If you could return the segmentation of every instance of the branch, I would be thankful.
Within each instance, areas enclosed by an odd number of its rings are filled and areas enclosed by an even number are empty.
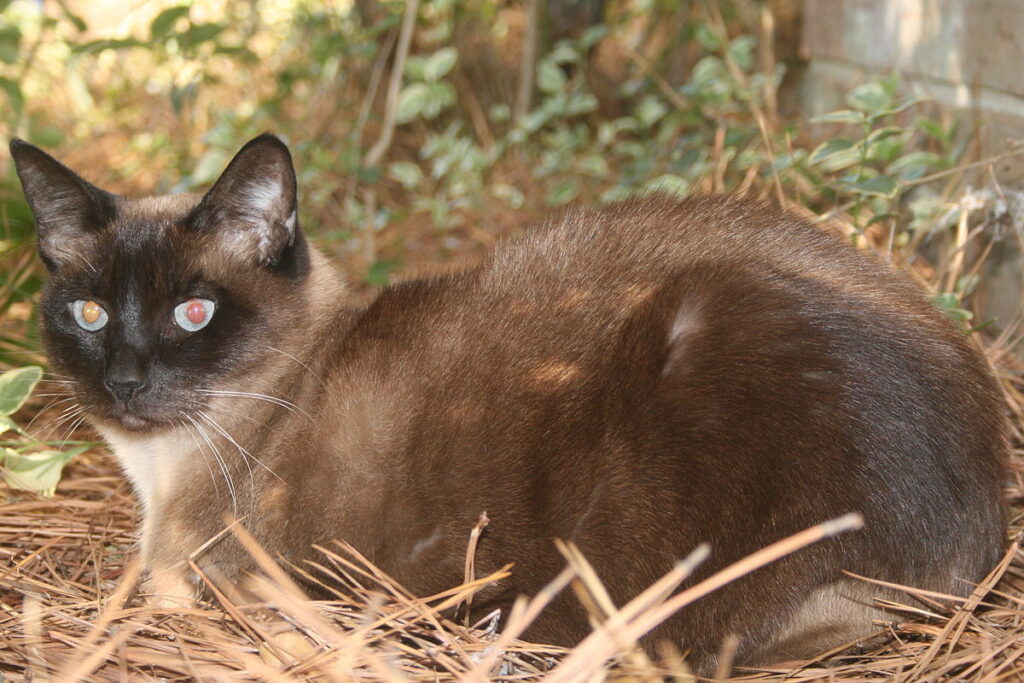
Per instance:
[[[393,139],[398,100],[402,83],[403,72],[415,26],[420,0],[407,0],[399,37],[396,55],[390,78],[387,94],[385,115],[380,136],[368,152],[364,160],[364,166],[374,166],[380,163],[390,146]]]

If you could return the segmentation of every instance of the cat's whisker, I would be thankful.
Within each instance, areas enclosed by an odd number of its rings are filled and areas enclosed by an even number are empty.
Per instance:
[[[293,361],[299,365],[312,375],[319,383],[323,383],[321,377],[306,363],[293,355],[272,346],[264,346],[265,349],[278,353]]]
[[[253,461],[262,467],[269,473],[283,483],[287,484],[281,477],[268,466],[244,448],[213,418],[203,411],[198,411],[198,415],[202,418],[236,447],[243,456]],[[250,477],[251,479],[252,473],[250,468]]]
[[[69,440],[74,433],[82,424],[86,420],[86,416],[83,411],[70,425],[65,431],[62,436],[58,441],[59,443],[63,443]]]
[[[197,410],[196,415],[214,429],[218,433],[232,443],[242,456],[242,459],[247,469],[250,481],[250,492],[255,493],[255,482],[253,472],[248,460],[252,456],[233,439],[230,434],[214,421],[202,410]]]
[[[38,419],[41,416],[49,410],[66,403],[75,401],[75,397],[68,397],[65,395],[54,395],[57,396],[65,396],[59,400],[55,399],[49,402],[33,416],[24,428],[25,433],[30,433],[30,430]],[[66,408],[61,410],[67,410]]]
[[[244,420],[252,424],[261,426],[272,432],[277,432],[274,428],[267,425],[263,422],[246,413],[228,409],[222,406],[218,406],[216,414],[225,416],[232,419],[239,420]]]
[[[282,398],[254,392],[228,391],[204,389],[198,389],[199,392],[218,396],[244,398],[265,401],[286,409],[295,414],[300,413],[313,422],[312,416],[298,405],[292,402]]]
[[[74,405],[65,409],[49,427],[45,434],[41,434],[33,437],[41,441],[49,441],[56,431],[73,420],[80,417],[84,418],[84,408],[79,405]],[[67,439],[60,439],[61,442]]]
[[[60,380],[69,382],[70,383],[79,383],[79,380],[71,376],[52,372],[50,371],[44,371],[43,374],[44,381],[56,381]]]
[[[178,411],[196,428],[199,434],[210,448],[219,467],[225,479],[228,490],[232,503],[232,512],[237,515],[237,495],[236,488],[227,466],[211,438],[202,427],[192,416],[182,411]]]
[[[198,451],[202,457],[210,475],[216,495],[219,501],[221,496],[216,476],[210,463],[204,448],[197,438],[193,429],[183,420],[177,423],[187,432],[193,441]],[[187,417],[183,411],[177,411],[184,416]]]

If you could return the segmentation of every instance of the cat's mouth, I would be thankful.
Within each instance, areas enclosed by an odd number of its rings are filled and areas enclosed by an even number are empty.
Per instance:
[[[144,431],[153,428],[157,423],[153,420],[131,413],[124,413],[117,418],[122,426],[132,431]]]
[[[154,409],[133,400],[128,402],[116,401],[111,404],[108,413],[108,419],[116,423],[121,427],[130,431],[148,431],[171,424],[174,419],[164,411],[158,408]]]

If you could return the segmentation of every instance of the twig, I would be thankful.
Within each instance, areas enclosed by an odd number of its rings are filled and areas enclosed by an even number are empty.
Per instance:
[[[516,99],[514,107],[514,120],[517,124],[522,121],[529,109],[533,91],[536,68],[536,61],[540,7],[541,0],[527,0],[526,25],[523,41],[523,48]]]
[[[388,87],[385,113],[380,136],[367,153],[364,165],[373,167],[380,163],[390,146],[392,141],[396,124],[397,107],[403,78],[404,66],[406,62],[418,12],[420,0],[406,0],[405,10],[399,35],[396,55],[391,74]]]

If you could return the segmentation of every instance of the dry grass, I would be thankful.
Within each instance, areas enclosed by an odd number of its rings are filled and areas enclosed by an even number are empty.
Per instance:
[[[457,609],[483,586],[503,575],[480,577],[440,595],[418,600],[350,550],[324,548],[320,567],[307,567],[310,576],[336,587],[336,599],[316,602],[305,599],[297,586],[237,527],[233,528],[265,568],[266,578],[253,581],[262,603],[241,607],[221,593],[216,602],[181,611],[146,607],[131,593],[138,570],[131,558],[138,512],[129,488],[110,456],[97,449],[74,461],[52,499],[4,489],[0,517],[0,672],[6,680],[100,681],[133,679],[190,680],[372,680],[579,681],[604,678],[654,680],[691,678],[682,655],[668,648],[655,663],[634,645],[636,637],[670,613],[740,574],[841,528],[818,527],[773,546],[682,593],[672,593],[702,556],[699,550],[631,604],[616,609],[607,598],[597,577],[574,548],[565,546],[566,570],[541,594],[517,605],[501,633],[491,621],[467,628]],[[858,680],[896,677],[903,680],[1024,680],[1024,556],[1015,540],[998,568],[964,600],[906,588],[903,604],[889,604],[894,622],[879,625],[878,638],[854,651],[826,653],[817,660],[755,670],[728,666],[731,643],[724,643],[720,676],[744,680]],[[603,626],[571,652],[514,639],[556,592],[573,588]],[[1011,534],[1018,535],[1024,522],[1024,459],[1018,450],[1012,462],[1007,491],[1011,506]],[[1022,388],[1020,367],[1003,367],[1007,397],[1018,416]],[[467,577],[473,577],[471,552],[467,558]]]

